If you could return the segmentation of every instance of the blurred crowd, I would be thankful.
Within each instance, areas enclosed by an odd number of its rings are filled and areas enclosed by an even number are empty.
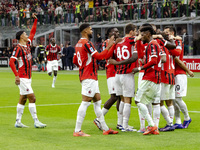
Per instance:
[[[106,21],[127,20],[134,19],[157,18],[180,17],[188,16],[195,17],[196,15],[200,15],[200,0],[151,0],[95,0],[78,0],[74,1],[70,0],[5,0],[0,2],[0,26],[14,26],[29,25],[31,20],[31,14],[36,12],[40,24],[46,24],[69,23],[79,22],[102,21]]]

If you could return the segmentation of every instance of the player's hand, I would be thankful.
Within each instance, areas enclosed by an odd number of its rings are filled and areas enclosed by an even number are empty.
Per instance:
[[[114,36],[115,35],[111,36],[110,41],[109,39],[108,46],[107,46],[109,50],[115,42],[114,41]]]
[[[155,39],[158,38],[163,39],[163,36],[160,34],[156,35],[153,35],[154,40]]]
[[[20,84],[20,80],[19,76],[16,76],[15,79],[15,84],[18,85]]]
[[[114,65],[118,65],[118,62],[117,61],[113,59],[109,59],[108,62],[110,64]]]
[[[142,37],[140,33],[136,38],[136,41],[141,40]]]
[[[176,38],[172,35],[169,35],[169,40],[174,40]]]
[[[32,16],[34,19],[37,19],[37,17],[35,13],[33,13]]]
[[[174,37],[175,40],[181,40],[183,39],[179,36]]]
[[[122,38],[117,38],[115,42],[115,44],[117,44],[122,41]]]
[[[191,76],[189,77],[194,77],[194,73],[191,71],[190,71],[187,73]]]
[[[144,60],[142,59],[138,59],[138,63],[140,63],[144,64]]]
[[[133,74],[137,73],[138,72],[139,72],[138,68],[134,68],[132,71]]]

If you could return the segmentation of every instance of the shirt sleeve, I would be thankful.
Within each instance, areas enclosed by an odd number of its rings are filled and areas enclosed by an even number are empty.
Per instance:
[[[91,42],[90,41],[84,44],[86,50],[89,54],[94,55],[97,51]]]
[[[151,57],[158,57],[158,46],[154,44],[151,44],[149,48],[150,48],[150,53]]]
[[[21,50],[20,47],[15,47],[12,54],[11,58],[12,58],[16,59],[20,57]]]

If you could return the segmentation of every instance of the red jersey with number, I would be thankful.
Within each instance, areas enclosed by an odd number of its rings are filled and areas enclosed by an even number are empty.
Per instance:
[[[78,64],[79,68],[79,75],[80,81],[87,79],[92,79],[97,80],[97,68],[96,59],[92,57],[93,54],[97,52],[93,45],[90,41],[85,38],[81,38],[78,42],[75,47],[75,54],[74,59],[77,59]]]
[[[181,50],[181,53],[179,57],[178,58],[182,61],[183,61],[184,47],[181,40],[176,40],[175,42],[176,46],[176,50],[177,49]],[[186,74],[186,72],[180,67],[179,66],[179,65],[175,63],[175,75],[182,74]]]
[[[108,60],[106,60],[106,73],[107,79],[111,77],[115,77],[116,71],[116,66],[108,63]],[[109,40],[108,38],[105,42],[104,40],[104,43],[102,44],[102,48],[104,51],[107,46],[109,41]]]
[[[116,46],[116,48],[114,52],[116,57],[116,60],[119,61],[125,60],[131,58],[133,54],[133,53],[137,53],[137,52],[134,47],[135,41],[135,37],[124,37],[121,42],[119,42]],[[117,68],[117,74],[127,74],[132,72],[133,68],[135,68],[135,61],[134,63],[125,65],[118,65]]]
[[[158,44],[156,40],[151,40],[153,41],[150,41],[145,51],[145,59],[144,63],[146,64],[151,61],[152,56],[153,57],[157,57],[157,64],[154,64],[156,65],[150,67],[150,68],[145,69],[144,75],[142,80],[148,80],[153,82],[157,84],[159,84],[161,81],[161,54],[160,56],[161,52],[160,45]]]
[[[162,83],[174,85],[175,83],[175,63],[174,58],[170,53],[166,47],[161,47],[164,52],[165,52],[166,56],[166,62],[164,63],[162,63],[161,76],[161,81]]]
[[[61,50],[59,46],[55,44],[55,46],[54,46],[50,44],[46,47],[46,50],[44,51],[48,51],[47,60],[50,61],[57,60],[58,56],[57,54],[58,54]]]

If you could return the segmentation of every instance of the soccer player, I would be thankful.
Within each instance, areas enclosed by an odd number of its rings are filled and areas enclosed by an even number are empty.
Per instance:
[[[117,109],[118,118],[120,118],[122,117],[119,113],[119,107],[120,97],[118,96],[116,96],[115,78],[116,70],[116,66],[113,65],[108,63],[108,60],[106,60],[106,71],[107,81],[108,91],[110,95],[110,97],[105,103],[103,109],[102,107],[102,112],[105,117],[106,114],[114,103],[118,100],[117,107],[116,105]],[[108,39],[102,44],[102,49],[105,50],[108,44],[110,38],[114,35],[115,39],[116,40],[119,36],[119,32],[117,28],[113,27],[112,27],[108,29],[107,32]],[[102,130],[102,128],[100,123],[97,118],[94,121],[94,122],[99,129]],[[121,119],[117,119],[119,120]],[[118,128],[118,125],[117,126]]]
[[[153,122],[153,120],[150,115],[147,108],[146,104],[150,104],[153,100],[153,105],[157,105],[156,106],[160,105],[160,83],[161,77],[160,79],[161,69],[161,52],[160,47],[156,40],[153,40],[152,36],[155,32],[152,27],[148,26],[145,26],[140,29],[143,43],[144,42],[148,42],[149,43],[146,49],[145,54],[145,59],[144,63],[146,64],[141,67],[135,68],[133,70],[134,73],[145,69],[145,72],[142,80],[138,88],[138,90],[135,98],[135,102],[138,107],[139,108],[141,113],[145,118],[147,121],[149,125],[147,129],[143,134],[143,135],[152,134],[160,134],[157,130],[157,125],[158,127],[159,120]],[[159,118],[160,114],[156,112],[156,113],[153,118]]]
[[[173,123],[174,111],[173,101],[175,98],[175,77],[174,72],[175,74],[175,63],[174,58],[175,56],[179,56],[181,52],[179,49],[174,49],[168,50],[165,46],[161,46],[166,55],[166,62],[164,63],[162,63],[161,76],[161,102],[160,104],[161,112],[164,118],[167,122],[167,124],[164,128],[160,128],[160,131],[174,131]],[[167,109],[164,105],[164,100],[168,108],[168,111]],[[166,35],[165,38],[166,39],[167,39]]]
[[[174,105],[175,109],[175,116],[176,122],[174,125],[175,129],[179,129],[188,128],[189,124],[191,123],[191,119],[189,115],[186,103],[182,100],[182,97],[186,96],[187,88],[187,77],[185,72],[176,62],[175,65],[175,98],[176,96]],[[164,29],[164,32],[169,35],[174,37],[175,35],[176,37],[176,31],[174,27],[170,26],[166,26]],[[179,49],[181,50],[181,54],[180,54],[179,58],[182,62],[183,58],[183,54],[184,52],[182,42],[181,40],[177,40],[175,41],[177,48],[175,49]],[[181,110],[184,115],[184,119],[183,124],[181,123],[180,110]]]
[[[126,65],[118,65],[117,68],[117,73],[115,77],[116,87],[116,95],[121,97],[121,100],[119,108],[119,112],[123,117],[121,121],[119,119],[118,123],[118,127],[122,126],[121,132],[122,130],[123,132],[130,131],[135,131],[137,130],[128,127],[128,122],[130,117],[132,98],[134,95],[135,87],[134,74],[132,74],[132,70],[135,66],[135,62],[130,64]],[[124,38],[122,38],[122,41],[116,44],[116,48],[114,52],[115,53],[116,61],[119,62],[132,58],[133,55],[135,61],[137,60],[137,52],[134,48],[136,31],[136,26],[132,24],[127,24],[125,28],[125,34],[126,34]]]
[[[20,128],[24,128],[28,127],[21,122],[22,115],[24,111],[25,104],[28,97],[29,103],[29,110],[31,114],[34,121],[34,124],[35,128],[42,128],[46,127],[46,124],[41,123],[38,119],[36,109],[36,104],[35,106],[36,99],[33,91],[31,85],[31,76],[32,62],[32,58],[30,49],[29,45],[32,41],[36,32],[37,23],[37,19],[35,15],[33,13],[34,22],[33,26],[31,30],[29,38],[27,35],[24,31],[20,31],[16,33],[16,39],[19,40],[19,44],[17,45],[13,51],[9,64],[12,70],[15,75],[15,84],[18,85],[20,91],[20,95],[19,102],[17,106],[17,113],[15,127]],[[17,72],[15,65],[15,61],[17,60],[18,62],[19,69]]]
[[[37,49],[37,55],[38,67],[38,71],[41,71],[41,67],[44,72],[45,70],[45,58],[46,60],[45,55],[45,47],[43,45],[39,45],[39,47]]]
[[[93,100],[94,108],[95,113],[98,119],[101,124],[103,131],[103,135],[112,134],[116,134],[119,132],[108,128],[108,127],[105,122],[104,117],[102,113],[101,106],[101,99],[100,94],[97,77],[97,68],[96,59],[100,60],[105,59],[107,55],[110,55],[110,53],[113,53],[112,45],[114,44],[114,36],[109,39],[108,45],[104,51],[100,53],[97,52],[93,45],[89,40],[92,36],[93,30],[92,32],[92,27],[88,24],[84,23],[79,27],[81,34],[82,38],[79,40],[75,47],[75,51],[76,51],[74,56],[73,63],[79,67],[79,75],[80,81],[82,85],[82,102],[78,110],[75,130],[73,134],[73,136],[91,136],[87,134],[86,134],[81,131],[81,127],[85,116],[86,115],[86,111],[92,100]]]
[[[51,38],[50,40],[50,44],[47,46],[45,51],[47,52],[47,72],[49,76],[52,76],[52,70],[54,74],[52,85],[52,88],[55,88],[55,83],[57,78],[58,66],[58,54],[61,50],[59,46],[55,44],[57,43],[56,42],[55,38]]]

